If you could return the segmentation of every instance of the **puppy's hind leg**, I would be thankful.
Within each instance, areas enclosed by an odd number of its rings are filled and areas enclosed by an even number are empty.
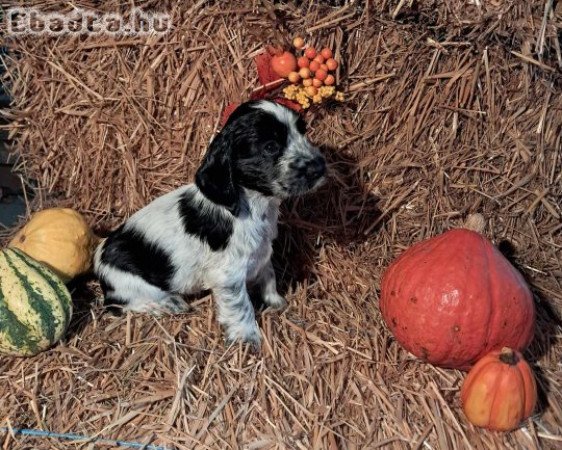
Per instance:
[[[111,314],[117,316],[121,315],[128,310],[129,301],[125,299],[118,297],[115,292],[112,285],[102,278],[100,278],[100,285],[102,289],[103,293],[103,305],[105,310]]]
[[[169,294],[169,295],[157,301],[156,308],[156,312],[150,312],[157,315],[161,314],[165,314],[172,315],[185,313],[191,310],[190,306],[181,295],[177,294]]]
[[[188,311],[190,307],[185,301],[181,295],[169,293],[147,283],[138,283],[134,286],[130,285],[117,288],[105,280],[102,280],[101,285],[104,292],[104,305],[108,311],[114,314],[119,315],[127,311],[138,313],[146,313],[154,315],[180,314]]]
[[[188,312],[191,308],[180,295],[172,294],[157,300],[152,299],[136,298],[123,299],[115,295],[105,295],[104,305],[108,311],[116,315],[122,314],[123,312],[128,311],[139,313],[146,313],[157,316],[166,315],[174,315]]]

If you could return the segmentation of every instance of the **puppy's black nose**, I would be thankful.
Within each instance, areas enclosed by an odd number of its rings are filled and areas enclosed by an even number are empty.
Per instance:
[[[323,156],[318,156],[313,159],[307,164],[306,171],[307,178],[316,180],[324,176],[326,172],[326,162]]]

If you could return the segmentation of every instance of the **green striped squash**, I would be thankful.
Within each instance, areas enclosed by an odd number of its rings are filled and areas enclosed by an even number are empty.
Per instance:
[[[52,271],[26,255],[18,249],[2,249],[0,253],[0,353],[21,356],[31,356],[47,349],[59,340],[64,334],[70,321],[72,313],[72,303],[70,293],[64,284]]]

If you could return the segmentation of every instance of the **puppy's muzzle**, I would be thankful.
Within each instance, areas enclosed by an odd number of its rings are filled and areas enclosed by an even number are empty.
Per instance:
[[[307,179],[308,179],[309,183],[315,184],[321,179],[325,177],[326,173],[326,159],[322,156],[316,156],[311,160],[307,163],[305,171]]]

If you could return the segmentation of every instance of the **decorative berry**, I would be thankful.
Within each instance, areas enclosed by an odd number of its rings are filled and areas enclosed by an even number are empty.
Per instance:
[[[314,59],[316,56],[317,55],[316,50],[314,47],[308,47],[305,51],[304,53],[306,57],[310,59]]]
[[[321,55],[326,59],[332,58],[333,54],[331,49],[327,48],[325,48],[321,50]]]
[[[303,67],[305,68],[301,68],[298,73],[301,78],[306,79],[310,78],[311,74],[311,72],[309,68]]]
[[[338,66],[338,65],[337,61],[331,58],[330,58],[326,60],[326,64],[329,70],[335,70]]]
[[[309,67],[310,60],[306,57],[304,56],[302,56],[297,59],[297,64],[299,68],[302,68]]]
[[[310,87],[306,87],[305,90],[306,94],[310,97],[314,97],[318,93],[318,89],[317,88],[313,86],[308,86]]]
[[[299,72],[300,77],[306,80],[308,78],[310,78],[310,69],[307,67],[303,67]]]
[[[325,70],[321,69],[320,69],[315,72],[315,78],[321,81],[322,81],[326,79],[328,74],[327,73]]]
[[[311,61],[309,67],[312,72],[316,72],[320,67],[320,65],[316,60],[312,60],[314,61]]]
[[[292,71],[294,72],[290,72],[288,76],[288,80],[292,83],[298,83],[299,79],[300,81],[300,77],[299,73]]]
[[[304,40],[302,37],[298,36],[293,39],[293,46],[297,49],[299,50],[303,48],[304,46]]]
[[[314,58],[314,61],[316,61],[320,64],[323,64],[325,60],[324,58],[321,54],[317,54]]]

